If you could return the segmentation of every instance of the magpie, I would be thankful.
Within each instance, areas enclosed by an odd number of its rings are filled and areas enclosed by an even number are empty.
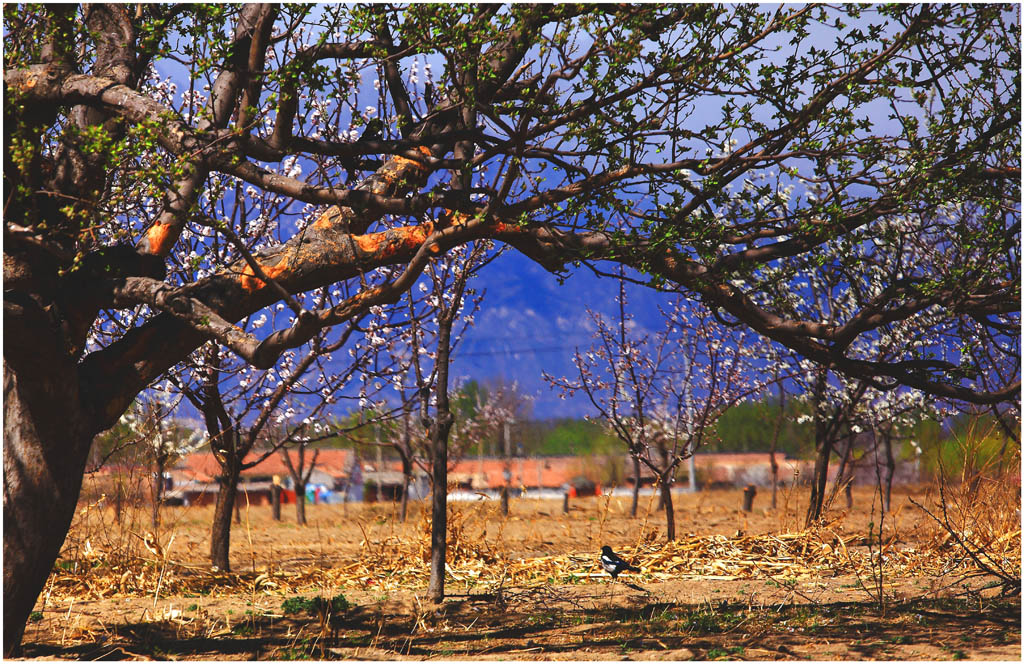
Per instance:
[[[634,566],[628,563],[611,550],[610,546],[603,546],[600,561],[603,569],[611,575],[614,580],[622,571],[641,571],[640,568]]]

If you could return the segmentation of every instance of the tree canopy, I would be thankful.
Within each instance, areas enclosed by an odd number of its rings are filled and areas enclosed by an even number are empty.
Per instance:
[[[324,330],[397,302],[434,258],[477,240],[510,247],[560,275],[582,266],[603,272],[610,263],[629,266],[648,284],[697,298],[724,322],[748,327],[807,358],[883,390],[904,385],[944,398],[983,404],[1016,401],[1020,391],[1020,27],[1014,6],[970,4],[861,6],[655,5],[9,5],[4,6],[5,650],[14,642],[60,544],[31,531],[34,504],[52,495],[69,522],[90,438],[117,422],[139,392],[212,339],[260,370]],[[803,306],[802,297],[824,274],[836,296],[848,299],[839,316]],[[896,331],[920,339],[881,361],[862,348]]]
[[[482,235],[507,242],[555,271],[574,261],[623,261],[816,360],[862,375],[975,401],[1006,398],[1016,381],[977,385],[977,361],[964,351],[954,362],[913,354],[882,364],[858,357],[856,339],[922,317],[929,353],[943,353],[939,331],[1006,338],[1008,318],[1018,311],[1019,27],[1008,7],[785,8],[690,6],[627,9],[578,6],[154,7],[7,8],[7,231],[13,290],[90,282],[66,308],[77,309],[67,340],[88,375],[135,374],[102,393],[120,415],[126,399],[203,340],[216,337],[258,367],[270,366],[281,350],[308,339],[312,328],[342,321],[408,286],[396,264],[415,270],[434,252]],[[382,269],[378,282],[329,307],[309,309],[268,341],[230,325],[282,296],[264,277],[293,293]],[[830,265],[860,305],[843,321],[807,318],[775,291],[801,292],[801,280],[818,265]],[[143,305],[153,310],[145,322],[86,353],[93,310]],[[352,141],[371,116],[384,119],[379,136]],[[339,175],[355,162],[371,174],[346,187]],[[132,243],[145,262],[108,249],[116,243]],[[149,353],[155,339],[170,342]]]

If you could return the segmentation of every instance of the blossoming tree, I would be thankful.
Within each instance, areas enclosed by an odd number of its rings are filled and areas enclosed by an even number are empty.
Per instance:
[[[160,507],[164,497],[164,474],[171,462],[200,448],[208,442],[202,431],[194,431],[187,435],[176,424],[172,417],[181,398],[158,390],[154,390],[136,402],[119,420],[146,450],[146,456],[151,462],[151,525],[154,535],[158,534],[160,519]]]
[[[1019,393],[1019,359],[1008,353],[1019,337],[1020,27],[1012,5],[799,6],[720,5],[114,5],[4,5],[4,651],[13,654],[73,515],[91,439],[115,423],[140,392],[211,339],[260,371],[270,369],[285,351],[302,347],[328,326],[343,325],[375,305],[392,306],[433,258],[476,238],[502,242],[555,272],[600,260],[630,265],[658,285],[668,284],[818,363],[884,388],[905,385],[944,397],[985,404],[1013,401]],[[805,319],[756,296],[780,280],[798,290],[802,273],[823,263],[842,265],[855,285],[866,266],[897,266],[906,243],[929,244],[937,260],[886,271],[882,286],[842,320]],[[989,335],[1000,352],[931,358],[908,347],[886,362],[859,356],[856,341],[902,319],[940,347],[946,335]],[[235,325],[289,297],[300,307],[271,331]],[[910,212],[930,218],[923,235],[891,233],[885,220]],[[343,300],[294,297],[347,281],[353,286]],[[925,309],[938,310],[940,326],[918,318]],[[223,214],[237,203],[256,214]],[[958,208],[956,217],[936,213],[944,205]],[[808,183],[820,184],[821,195],[807,196]]]
[[[666,515],[667,538],[674,541],[675,525],[671,491],[679,464],[692,456],[712,436],[715,423],[730,407],[764,390],[769,381],[761,377],[759,365],[766,354],[750,330],[733,328],[716,320],[712,313],[677,297],[664,315],[664,325],[654,333],[637,333],[635,317],[628,312],[624,278],[620,274],[617,317],[611,321],[591,310],[590,317],[596,327],[594,344],[585,352],[576,351],[573,360],[578,374],[572,377],[556,377],[545,373],[545,378],[565,396],[581,392],[586,396],[597,416],[625,445],[634,463],[632,514],[636,516],[641,463],[655,475]]]

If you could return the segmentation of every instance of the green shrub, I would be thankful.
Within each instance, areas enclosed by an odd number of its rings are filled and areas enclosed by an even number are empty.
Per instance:
[[[287,614],[306,613],[314,615],[327,611],[333,614],[341,613],[352,607],[343,594],[339,594],[329,600],[319,596],[311,598],[301,597],[287,598],[282,605],[282,613]]]

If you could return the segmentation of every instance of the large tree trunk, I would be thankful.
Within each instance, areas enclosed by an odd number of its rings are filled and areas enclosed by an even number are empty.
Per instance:
[[[224,468],[215,508],[211,534],[211,565],[225,572],[230,571],[229,555],[231,522],[233,509],[237,498],[237,486],[240,472],[237,460],[229,458],[229,465]]]
[[[3,536],[4,655],[18,655],[26,622],[57,558],[76,509],[92,436],[78,411],[78,387],[73,368],[63,375],[50,372],[50,367],[26,367],[26,357],[19,358],[18,367],[8,361],[5,343],[4,375]]]

